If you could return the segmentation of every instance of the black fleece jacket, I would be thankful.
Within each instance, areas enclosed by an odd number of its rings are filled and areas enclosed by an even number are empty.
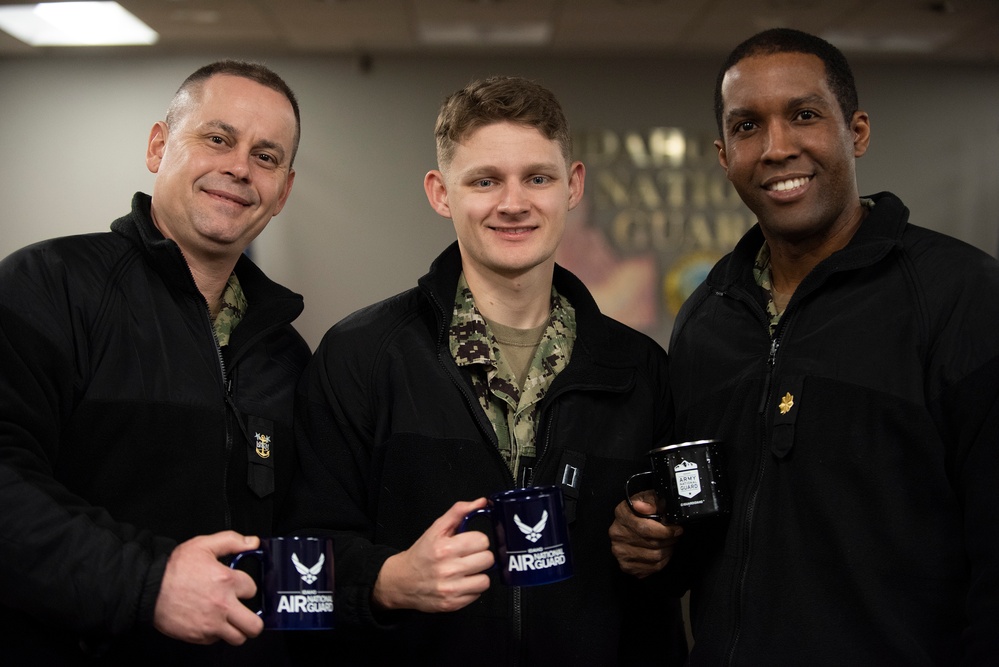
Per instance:
[[[693,559],[699,573],[692,586],[693,665],[996,665],[999,657],[999,262],[958,240],[908,224],[909,212],[897,197],[883,192],[849,244],[816,266],[796,290],[772,339],[769,333],[764,292],[754,282],[751,266],[764,238],[756,227],[714,269],[679,314],[671,344],[671,374],[678,438],[717,437],[724,440],[734,507],[727,530],[713,536],[686,534],[670,567]]]
[[[288,485],[283,478],[292,466],[292,403],[295,384],[309,356],[308,346],[289,324],[303,309],[301,297],[272,282],[244,256],[235,267],[250,306],[223,353],[216,343],[207,307],[176,244],[162,237],[151,221],[149,196],[136,194],[131,213],[112,224],[113,231],[51,240],[16,251],[0,265],[0,507],[0,655],[29,658],[32,664],[74,663],[102,653],[106,661],[120,651],[136,664],[170,663],[173,650],[184,665],[211,661],[221,648],[184,647],[149,628],[165,564],[174,545],[193,536],[230,528],[250,535],[271,533],[277,493]],[[271,434],[271,457],[265,460],[255,454],[255,432]]]
[[[447,336],[461,263],[456,243],[442,254],[416,288],[352,314],[328,331],[303,379],[298,416],[301,477],[295,485],[294,528],[330,528],[335,536],[338,628],[334,652],[340,664],[475,665],[556,665],[679,664],[685,649],[676,600],[660,599],[651,584],[622,575],[610,550],[608,533],[615,505],[623,499],[624,482],[642,463],[642,454],[669,438],[671,419],[665,352],[653,340],[601,315],[585,287],[568,272],[556,266],[555,287],[576,308],[577,336],[569,366],[557,377],[542,402],[533,484],[561,484],[566,498],[575,576],[560,583],[523,589],[506,587],[494,578],[488,591],[472,604],[454,613],[427,614],[415,612],[381,616],[370,605],[372,586],[385,559],[410,545],[456,501],[473,499],[515,486],[512,476],[497,449],[494,430],[474,396],[469,377],[450,357]]]

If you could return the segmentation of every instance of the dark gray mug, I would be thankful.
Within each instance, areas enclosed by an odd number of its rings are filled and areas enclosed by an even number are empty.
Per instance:
[[[633,513],[640,517],[653,519],[670,524],[685,524],[725,514],[729,512],[729,499],[721,465],[720,440],[699,440],[661,447],[647,452],[653,469],[631,476],[626,483],[626,500]],[[636,493],[654,489],[657,499],[657,511],[653,514],[646,514],[636,510],[631,499]]]

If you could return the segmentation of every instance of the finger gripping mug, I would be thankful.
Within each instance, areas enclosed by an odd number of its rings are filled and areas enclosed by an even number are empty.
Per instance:
[[[661,447],[648,452],[652,470],[632,475],[626,482],[626,500],[633,513],[640,517],[653,519],[670,524],[685,524],[725,514],[729,511],[729,500],[723,472],[720,463],[720,442],[716,440],[699,440]],[[631,497],[636,493],[651,489],[657,493],[657,513],[647,514],[635,510]]]
[[[259,558],[261,569],[258,585],[261,607],[254,611],[263,618],[266,630],[325,630],[334,628],[333,601],[334,576],[332,540],[327,538],[305,537],[262,538],[259,549],[236,554],[229,566],[236,569],[240,561],[247,557]]]
[[[467,514],[457,532],[465,531],[468,522],[476,516],[485,516],[490,519],[495,538],[497,557],[495,567],[499,568],[500,578],[505,584],[513,586],[530,586],[554,583],[572,577],[573,569],[568,529],[566,524],[561,487],[555,486],[517,488],[488,496],[488,506]]]

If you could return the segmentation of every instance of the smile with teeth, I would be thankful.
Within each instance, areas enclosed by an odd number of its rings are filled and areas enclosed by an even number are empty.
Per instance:
[[[494,227],[492,229],[499,232],[503,233],[516,234],[520,234],[528,232],[534,228],[528,227],[512,228]]]
[[[782,192],[792,190],[801,187],[811,180],[811,177],[799,177],[773,183],[767,186],[766,189],[770,191],[775,191]]]
[[[208,194],[217,199],[234,204],[245,207],[249,205],[249,202],[245,199],[236,195],[224,191],[214,190],[205,190]]]

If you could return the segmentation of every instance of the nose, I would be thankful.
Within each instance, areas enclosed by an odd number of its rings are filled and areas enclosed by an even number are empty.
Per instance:
[[[501,198],[497,208],[500,213],[511,216],[517,216],[529,211],[529,204],[524,185],[517,181],[512,181],[504,186]]]
[[[769,125],[766,132],[766,142],[762,158],[769,162],[778,162],[786,160],[796,155],[798,151],[794,129],[781,122],[776,122]]]
[[[232,176],[238,180],[245,181],[249,179],[250,173],[250,164],[251,156],[247,153],[238,150],[234,150],[228,153],[228,159],[223,169],[224,172]]]

